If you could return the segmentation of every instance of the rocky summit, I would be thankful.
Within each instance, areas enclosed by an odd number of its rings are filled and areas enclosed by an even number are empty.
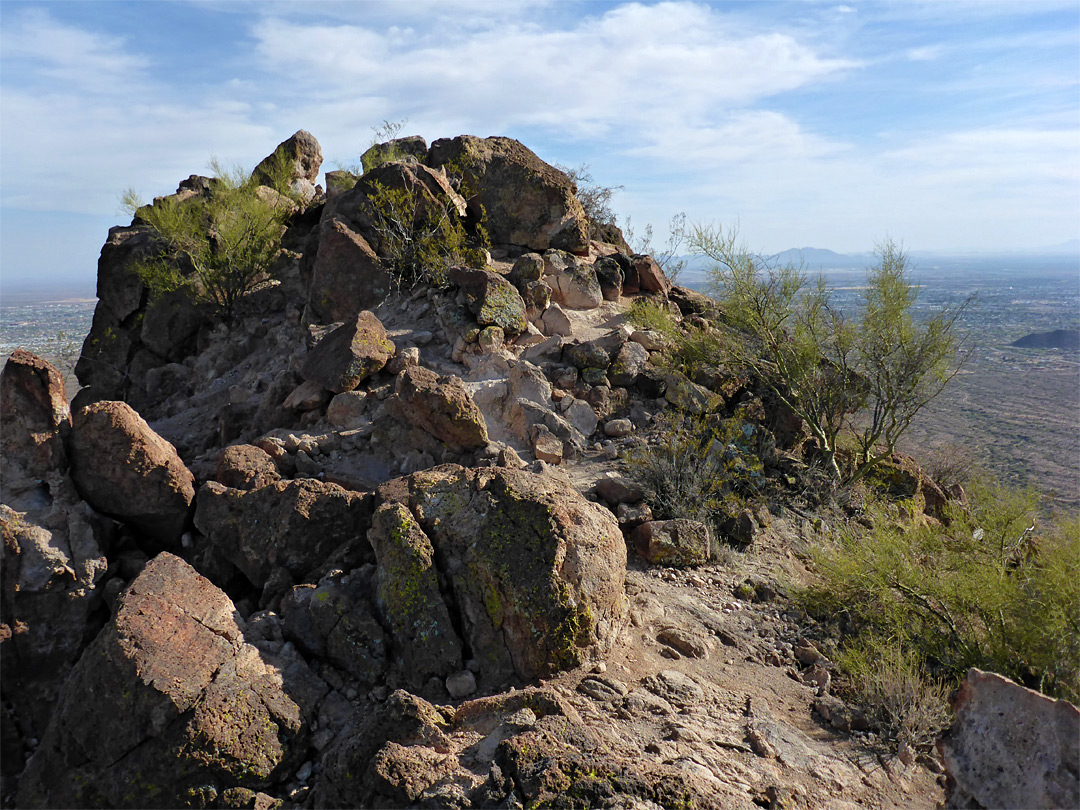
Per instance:
[[[805,638],[791,590],[806,574],[800,555],[817,526],[783,503],[737,510],[717,528],[688,515],[653,514],[634,458],[665,439],[669,420],[690,416],[720,424],[737,412],[759,462],[739,473],[797,482],[811,441],[799,420],[749,377],[712,366],[692,379],[658,361],[668,339],[627,316],[645,304],[676,322],[711,324],[721,315],[712,300],[673,283],[651,256],[630,254],[618,229],[592,224],[569,177],[511,138],[461,136],[428,144],[415,136],[372,147],[360,178],[332,171],[318,188],[322,148],[301,130],[260,163],[253,177],[262,199],[294,201],[273,262],[222,316],[180,288],[159,290],[141,269],[162,252],[161,237],[143,216],[109,231],[98,262],[97,308],[76,369],[81,387],[70,404],[58,372],[21,349],[8,358],[0,383],[3,426],[2,721],[3,805],[22,807],[436,807],[831,808],[936,806],[950,784],[959,798],[990,806],[1016,784],[993,786],[975,777],[1029,743],[1002,731],[1000,745],[970,740],[1017,685],[975,677],[965,685],[965,717],[938,755],[875,748],[858,710],[829,691],[834,665]],[[1026,775],[1048,801],[1075,801],[1075,708],[1021,692],[1074,782],[1046,770]],[[917,520],[935,521],[948,496],[906,459],[887,467]],[[213,195],[216,180],[192,176],[154,206],[181,205]],[[465,242],[459,251],[410,254],[399,233]]]

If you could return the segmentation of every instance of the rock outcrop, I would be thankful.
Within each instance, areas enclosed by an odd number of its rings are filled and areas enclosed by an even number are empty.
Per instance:
[[[166,553],[152,560],[120,600],[118,612],[77,663],[56,707],[56,716],[21,780],[18,804],[25,807],[173,807],[214,800],[230,788],[266,788],[298,765],[306,749],[307,725],[302,706],[289,694],[292,685],[283,680],[284,663],[246,643],[231,600],[179,558]]]
[[[978,807],[1011,808],[1070,808],[1080,806],[1080,709],[1064,700],[1056,700],[1021,686],[1000,675],[972,668],[952,700],[955,721],[938,743],[948,779],[946,806],[956,808]]]

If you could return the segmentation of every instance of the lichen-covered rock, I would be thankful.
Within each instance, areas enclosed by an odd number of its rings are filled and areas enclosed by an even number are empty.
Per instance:
[[[276,147],[273,153],[262,160],[251,173],[254,179],[264,185],[268,185],[272,179],[270,172],[276,159],[282,159],[285,163],[284,167],[290,180],[302,180],[312,184],[317,181],[323,158],[320,144],[314,136],[305,130],[300,130]]]
[[[488,270],[474,269],[456,267],[451,270],[451,280],[465,292],[467,305],[480,326],[499,326],[509,335],[516,336],[527,329],[528,322],[525,316],[525,303],[515,286],[498,274]]]
[[[95,509],[122,521],[141,533],[148,544],[158,550],[175,546],[185,528],[194,494],[194,478],[177,454],[173,445],[163,439],[125,402],[105,401],[93,404],[76,413],[70,439],[71,476],[80,494]]]
[[[1021,686],[1002,676],[972,668],[952,699],[955,718],[951,728],[937,741],[948,779],[946,806],[954,808],[981,807],[1008,808],[1074,808],[1080,805],[1080,709],[1064,700],[1056,700]]]
[[[361,157],[361,162],[366,171],[384,163],[408,161],[421,162],[426,158],[428,146],[423,136],[406,136],[375,144],[368,148]]]
[[[418,689],[432,676],[444,676],[462,667],[461,641],[455,631],[446,605],[440,593],[432,543],[406,506],[395,503],[384,503],[375,512],[368,536],[377,560],[377,602],[379,611],[390,631],[393,641],[393,661],[400,674],[414,689]]]
[[[649,364],[649,353],[643,345],[633,341],[627,341],[619,350],[617,355],[608,370],[609,377],[613,386],[628,387],[635,385],[640,375]]]
[[[281,476],[273,459],[264,449],[253,445],[244,444],[227,447],[222,452],[215,471],[215,481],[227,487],[245,490],[254,490],[279,481]]]
[[[366,309],[321,339],[308,353],[304,361],[301,372],[304,378],[336,393],[353,390],[369,376],[382,369],[395,352],[395,346],[388,338],[385,328],[375,315]]]
[[[179,558],[165,553],[151,561],[121,599],[115,616],[84,653],[61,694],[55,717],[20,782],[18,805],[25,807],[97,807],[166,808],[186,805],[199,790],[211,789],[214,796],[231,787],[262,788],[291,773],[307,750],[306,726],[300,705],[290,697],[281,662],[245,642],[231,600]]]
[[[526,246],[536,251],[559,248],[575,252],[585,252],[588,248],[588,221],[568,176],[544,162],[518,141],[503,137],[480,138],[465,135],[450,139],[439,139],[429,149],[428,164],[436,169],[452,163],[462,171],[465,187],[477,190],[468,200],[470,210],[478,217],[481,205],[486,215],[486,226],[492,242]]]
[[[29,352],[18,348],[8,359],[0,376],[0,421],[4,425],[0,437],[0,452],[4,460],[4,473],[0,482],[0,496],[4,503],[12,504],[20,493],[33,487],[51,473],[63,471],[67,465],[66,439],[71,427],[70,416],[63,378],[50,363]]]
[[[605,649],[613,640],[625,612],[622,584],[625,565],[625,545],[611,512],[587,501],[566,480],[505,468],[464,468],[448,465],[385,484],[376,495],[385,501],[406,502],[443,563],[460,612],[463,639],[481,665],[481,674],[494,683],[513,673],[531,679],[580,664],[590,652]]]
[[[450,446],[466,449],[485,447],[488,442],[488,432],[484,417],[459,378],[455,376],[442,377],[427,368],[418,366],[405,369],[397,378],[394,397],[387,402],[394,415]]]
[[[712,413],[723,406],[723,399],[706,388],[693,382],[676,370],[665,375],[666,386],[664,396],[668,402],[680,410],[690,414],[698,415]]]
[[[708,562],[710,554],[710,543],[709,530],[702,522],[686,519],[674,519],[662,521],[650,521],[643,523],[634,530],[629,538],[637,553],[649,562],[656,565],[679,567],[686,567],[702,565]]]
[[[540,280],[544,274],[545,265],[543,257],[537,253],[529,252],[523,254],[515,260],[507,279],[521,290],[526,283]]]
[[[370,495],[346,490],[339,486],[312,479],[298,479],[277,482],[252,491],[229,488],[210,481],[199,490],[194,518],[196,527],[206,536],[206,542],[220,555],[238,568],[252,584],[262,587],[276,568],[283,568],[298,582],[306,581],[332,553],[346,547],[345,558],[356,566],[372,558],[365,534],[370,525],[371,507]]]
[[[575,262],[566,266],[564,271],[554,275],[545,275],[544,280],[552,289],[552,300],[569,309],[578,310],[596,309],[604,299],[599,281],[592,267]]]
[[[618,262],[610,257],[602,257],[594,263],[593,268],[600,287],[603,299],[607,301],[619,301],[622,294],[624,274]]]
[[[600,368],[606,370],[610,362],[610,354],[594,340],[580,343],[574,343],[565,347],[563,354],[565,361],[579,369],[592,368]]]

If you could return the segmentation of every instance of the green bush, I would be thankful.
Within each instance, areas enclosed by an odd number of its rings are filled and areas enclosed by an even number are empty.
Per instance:
[[[887,744],[896,747],[907,745],[915,750],[924,751],[931,749],[937,737],[949,723],[948,688],[942,680],[925,675],[924,663],[918,655],[898,641],[868,637],[862,645],[849,647],[840,656],[839,664],[850,679],[849,697],[865,711],[869,722]]]
[[[893,639],[942,677],[958,680],[971,665],[991,670],[1052,695],[1080,702],[1080,522],[1075,515],[1044,522],[1038,515],[1039,499],[1034,491],[1012,489],[982,480],[969,484],[970,508],[955,510],[948,525],[904,526],[882,512],[877,514],[870,532],[844,531],[836,544],[817,553],[814,561],[822,582],[802,592],[799,599],[810,614],[838,626],[848,650],[863,648],[874,638]]]
[[[748,434],[741,418],[722,419],[663,414],[657,419],[657,440],[631,453],[627,460],[630,476],[644,487],[646,500],[657,519],[689,518],[709,525],[716,537],[724,521],[738,513],[745,505],[745,497],[755,491],[761,472],[761,463],[747,446]]]
[[[626,315],[629,322],[640,329],[656,331],[673,340],[678,333],[678,326],[667,304],[650,297],[639,297],[633,301]]]
[[[722,345],[729,362],[744,367],[769,388],[772,395],[803,420],[817,443],[819,455],[834,477],[854,484],[895,451],[898,440],[925,405],[935,398],[958,370],[956,359],[960,343],[954,328],[962,307],[917,320],[913,314],[919,288],[911,283],[908,256],[891,240],[878,246],[878,265],[868,270],[861,318],[855,320],[838,310],[823,276],[814,282],[793,265],[775,266],[739,246],[737,230],[695,225],[689,238],[692,251],[716,261],[711,273],[715,293],[726,320],[744,337]],[[857,448],[850,471],[842,471],[837,458],[837,441],[843,431],[853,438]]]
[[[449,284],[449,269],[456,264],[480,265],[484,263],[483,248],[489,244],[482,225],[477,228],[477,236],[471,238],[450,199],[440,200],[427,193],[423,186],[391,188],[379,182],[374,182],[367,196],[372,212],[372,226],[376,236],[375,250],[388,274],[393,288],[407,290],[420,283],[441,287]]]
[[[154,297],[180,290],[224,320],[230,320],[238,300],[268,278],[272,267],[280,252],[280,240],[287,223],[298,207],[288,195],[291,176],[286,158],[279,151],[259,182],[240,169],[225,171],[215,161],[210,164],[216,173],[207,192],[158,198],[151,205],[143,205],[131,188],[121,197],[122,205],[134,215],[136,221],[148,225],[160,239],[162,250],[155,256],[136,264],[135,271]]]

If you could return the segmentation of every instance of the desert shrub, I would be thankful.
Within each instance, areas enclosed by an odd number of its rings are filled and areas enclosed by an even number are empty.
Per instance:
[[[554,166],[568,176],[576,188],[576,197],[581,204],[589,223],[589,239],[602,239],[604,227],[616,225],[616,216],[611,206],[612,198],[616,192],[622,190],[623,186],[603,186],[596,183],[590,171],[589,165],[584,163],[573,168],[558,164]]]
[[[821,582],[801,593],[800,601],[811,614],[838,625],[848,649],[858,650],[873,638],[894,639],[941,677],[958,679],[971,665],[994,671],[1055,696],[1080,701],[1080,558],[1080,526],[1075,515],[1044,522],[1038,517],[1039,497],[1034,491],[1011,489],[986,480],[971,482],[969,509],[956,509],[948,525],[903,526],[879,511],[870,531],[843,530],[836,544],[819,551],[814,558]]]
[[[384,120],[380,126],[372,128],[373,136],[370,145],[361,158],[362,171],[357,172],[354,167],[348,170],[356,176],[369,171],[383,164],[400,160],[402,156],[395,146],[391,143],[401,132],[408,122],[407,118],[397,121]]]
[[[290,170],[285,156],[279,151],[257,181],[241,169],[225,170],[216,162],[211,163],[215,176],[206,192],[189,196],[176,195],[156,199],[151,205],[143,205],[134,190],[129,189],[121,198],[122,205],[159,237],[161,249],[158,254],[137,264],[134,270],[155,297],[179,290],[223,320],[230,320],[238,300],[268,278],[272,266],[280,253],[280,241],[287,222],[298,207],[289,195]]]
[[[861,319],[848,318],[836,308],[823,276],[813,282],[799,267],[774,265],[740,246],[736,230],[695,225],[690,236],[691,250],[716,262],[711,272],[714,291],[728,322],[744,337],[722,345],[728,360],[751,371],[774,396],[804,421],[817,443],[817,452],[835,477],[854,484],[894,451],[899,439],[924,406],[934,399],[957,372],[960,341],[953,328],[964,305],[917,321],[913,312],[919,289],[911,283],[909,262],[903,249],[888,239],[878,247],[878,264],[868,270]],[[842,471],[837,458],[837,439],[845,431],[857,444],[850,471]]]
[[[679,255],[679,251],[686,244],[688,237],[687,220],[685,212],[679,212],[671,217],[669,222],[668,239],[662,250],[657,250],[653,244],[654,230],[652,224],[646,224],[640,234],[636,231],[630,216],[625,219],[622,229],[627,243],[635,253],[651,255],[672,283],[678,283],[681,272],[685,269],[686,260]]]
[[[394,289],[409,289],[420,283],[441,287],[449,284],[449,268],[455,264],[480,265],[484,263],[483,249],[489,243],[482,225],[477,227],[475,236],[469,235],[451,200],[435,198],[425,193],[422,187],[390,188],[376,181],[367,196],[372,210],[372,226],[376,236],[375,249]]]
[[[964,486],[972,477],[976,468],[975,456],[969,447],[950,443],[937,445],[920,455],[920,463],[927,474],[939,485],[946,488],[959,484]]]
[[[760,479],[761,464],[749,447],[751,433],[743,429],[746,424],[740,417],[725,419],[684,416],[677,414],[662,414],[657,420],[656,440],[630,454],[627,460],[630,475],[644,487],[646,500],[657,519],[687,518],[707,523],[713,530],[714,537],[724,521],[738,513],[745,505],[745,497],[753,494]]]
[[[639,329],[656,331],[670,338],[674,338],[678,331],[678,326],[667,304],[650,297],[639,297],[633,301],[626,315],[628,321]]]
[[[721,362],[724,355],[723,351],[726,341],[721,333],[710,327],[688,324],[678,335],[670,351],[665,352],[664,361],[669,367],[682,373],[691,379],[706,366],[714,367]]]
[[[848,647],[840,656],[839,664],[848,677],[848,697],[864,710],[870,724],[889,745],[896,747],[907,745],[915,750],[926,751],[932,747],[936,738],[949,723],[948,688],[942,680],[928,676],[918,655],[897,641],[870,637],[861,645]]]

